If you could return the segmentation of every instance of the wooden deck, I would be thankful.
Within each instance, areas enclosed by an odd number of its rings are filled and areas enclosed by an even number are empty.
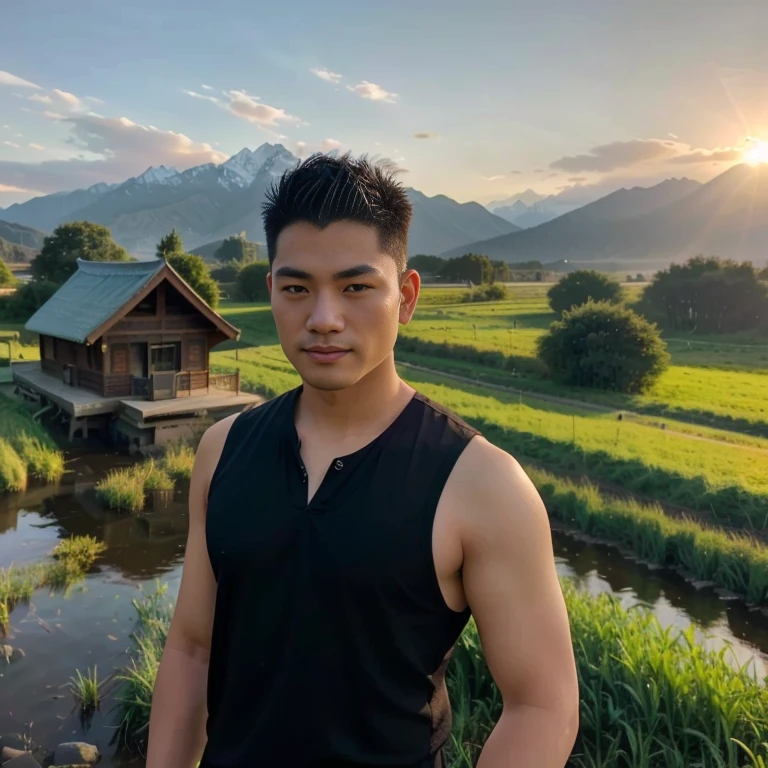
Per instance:
[[[263,401],[260,396],[242,392],[238,393],[228,390],[219,390],[211,387],[210,391],[200,390],[199,394],[194,390],[185,396],[173,399],[152,401],[135,397],[105,397],[85,389],[69,386],[58,377],[50,374],[42,369],[39,361],[13,363],[11,371],[14,382],[24,391],[45,398],[76,419],[110,413],[121,412],[132,422],[142,426],[146,421],[171,416],[193,415],[203,412],[240,408]]]

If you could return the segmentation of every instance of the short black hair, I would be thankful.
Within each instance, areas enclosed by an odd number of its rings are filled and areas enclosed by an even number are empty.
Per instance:
[[[365,156],[355,159],[348,153],[341,155],[316,153],[283,174],[271,187],[262,206],[262,214],[270,265],[275,260],[278,235],[288,226],[297,222],[307,222],[321,229],[337,221],[349,220],[372,226],[377,230],[382,250],[394,258],[401,273],[406,269],[408,250],[408,233],[412,212],[412,207],[405,189],[395,177],[396,171],[391,164],[384,162],[372,162]]]

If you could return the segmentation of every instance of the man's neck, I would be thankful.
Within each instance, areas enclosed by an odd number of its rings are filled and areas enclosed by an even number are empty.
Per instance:
[[[299,432],[321,433],[340,438],[380,431],[397,416],[411,398],[415,391],[397,375],[393,362],[388,365],[387,361],[352,386],[342,390],[328,391],[320,390],[304,384],[296,415],[296,424]]]

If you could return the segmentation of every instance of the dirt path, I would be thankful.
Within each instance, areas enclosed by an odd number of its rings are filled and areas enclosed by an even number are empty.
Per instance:
[[[635,412],[553,395],[543,394],[532,391],[483,382],[456,374],[444,372],[440,370],[398,360],[396,364],[467,384],[507,393],[523,395],[529,398],[546,402],[602,413],[622,414],[622,419],[633,421],[651,428],[655,426],[654,422],[648,423],[653,417]],[[693,440],[764,453],[768,454],[768,449],[757,446],[727,441],[705,436],[691,434],[678,430],[658,427],[660,431]],[[666,424],[663,420],[656,423]]]

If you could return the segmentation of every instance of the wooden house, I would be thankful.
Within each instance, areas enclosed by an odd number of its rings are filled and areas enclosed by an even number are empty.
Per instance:
[[[24,326],[39,335],[40,363],[13,365],[13,378],[24,393],[67,412],[71,415],[70,435],[87,418],[109,412],[142,430],[148,414],[155,424],[164,418],[178,422],[181,413],[186,420],[203,410],[217,409],[212,397],[224,408],[259,399],[240,392],[239,372],[216,375],[209,370],[209,352],[218,343],[239,338],[240,331],[216,312],[163,260],[128,262],[92,262],[78,259],[77,270]],[[146,434],[140,444],[147,444]]]

